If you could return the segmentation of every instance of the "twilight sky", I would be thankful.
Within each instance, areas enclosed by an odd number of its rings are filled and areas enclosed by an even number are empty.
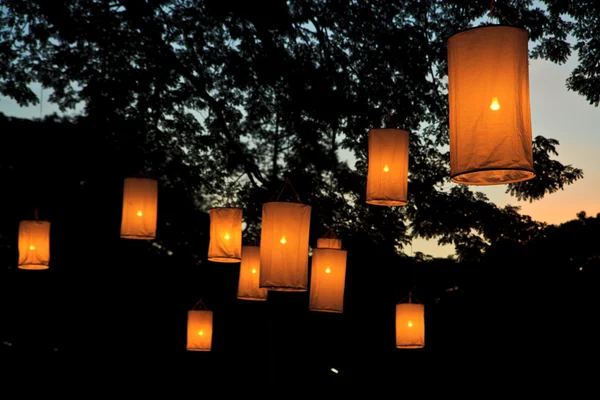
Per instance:
[[[533,202],[520,202],[505,193],[506,186],[480,186],[473,189],[487,194],[491,201],[500,206],[509,204],[521,207],[521,213],[529,215],[534,219],[552,224],[559,224],[576,218],[576,214],[581,211],[593,216],[600,212],[600,124],[600,109],[589,104],[581,95],[567,90],[565,84],[570,72],[578,64],[575,53],[566,64],[559,65],[543,60],[530,60],[530,82],[533,137],[540,135],[558,140],[559,160],[564,164],[569,164],[582,169],[585,175],[582,179],[560,191]],[[20,107],[12,100],[0,96],[0,111],[6,115],[22,118],[34,118],[60,111],[56,106],[44,101],[41,107]],[[453,246],[438,246],[436,241],[415,240],[411,249],[406,249],[407,254],[419,251],[437,257],[445,257],[454,253]],[[45,100],[48,96],[48,92],[42,94]],[[39,90],[39,86],[33,86],[34,90]]]

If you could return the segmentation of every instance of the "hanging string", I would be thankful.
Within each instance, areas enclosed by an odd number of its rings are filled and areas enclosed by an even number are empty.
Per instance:
[[[208,308],[203,301],[201,297],[194,305],[191,309],[193,310],[197,308],[198,306],[202,308],[199,309],[208,309]]]
[[[286,177],[283,186],[278,195],[276,201],[280,201],[279,200],[285,188],[289,186],[293,192],[295,196],[297,201],[300,203],[302,203],[302,202],[298,194],[291,183],[291,181],[287,178]]]
[[[496,7],[497,0],[491,0],[490,7],[490,11],[488,15],[490,25],[491,23],[492,25],[494,18],[498,20],[499,22],[504,21],[510,25],[513,26],[515,25],[510,21],[501,13],[499,8]]]
[[[234,206],[234,199],[233,192],[235,184],[247,173],[244,171],[232,182],[230,183],[228,188],[226,191],[226,206]]]
[[[39,219],[39,215],[38,210],[37,208],[34,208],[34,219],[37,221]]]
[[[43,114],[43,85],[41,85],[40,90],[40,120],[42,120]]]

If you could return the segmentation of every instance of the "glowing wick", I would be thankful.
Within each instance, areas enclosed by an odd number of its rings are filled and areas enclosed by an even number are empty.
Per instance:
[[[412,327],[413,326],[412,321],[408,321],[408,327]]]
[[[325,272],[329,274],[330,272],[331,274],[331,271],[329,267],[327,267],[325,271]]]
[[[227,232],[224,237],[226,239],[224,240],[229,240],[230,238],[229,234]]]
[[[198,335],[202,336],[203,335],[203,331],[202,330],[198,332]]]
[[[384,171],[385,172],[389,172],[389,168],[387,164],[386,164],[383,169]]]
[[[287,242],[285,235],[284,237],[283,235],[280,241],[281,244],[286,244]]]
[[[143,214],[141,210],[137,212],[137,216],[140,217],[142,217]]]
[[[256,274],[257,270],[256,272],[256,268],[253,268],[252,271],[253,274]]]
[[[35,246],[34,245],[30,245],[29,248],[31,250],[35,250]]]
[[[490,109],[494,111],[496,111],[500,109],[500,104],[499,106],[498,98],[496,97],[494,97],[490,106]]]

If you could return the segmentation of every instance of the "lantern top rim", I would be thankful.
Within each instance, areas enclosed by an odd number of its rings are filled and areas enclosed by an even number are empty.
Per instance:
[[[263,205],[277,203],[290,204],[303,205],[301,206],[311,207],[311,205],[302,202],[294,201],[286,201],[280,200],[278,201],[269,201],[262,203]]]
[[[124,177],[124,180],[133,180],[131,179],[144,180],[154,181],[158,182],[158,179],[153,177],[148,176],[130,175],[129,175]]]
[[[243,210],[243,207],[237,206],[214,206],[216,207],[211,207],[207,210],[209,211],[211,210],[222,209],[239,209]]]
[[[20,222],[28,222],[37,223],[37,222],[41,223],[45,223],[50,224],[50,220],[43,218],[24,218],[26,219],[21,219]]]
[[[398,131],[405,132],[410,135],[410,133],[411,133],[409,129],[400,128],[396,128],[384,127],[382,128],[370,128],[368,129],[368,133],[372,132],[373,131],[383,131],[381,130],[390,131]]]
[[[516,30],[524,31],[527,35],[529,39],[529,32],[527,29],[507,24],[493,24],[491,25],[486,25],[470,27],[457,32],[448,37],[448,41],[453,38],[464,33],[476,30],[486,29],[501,28],[510,28]]]

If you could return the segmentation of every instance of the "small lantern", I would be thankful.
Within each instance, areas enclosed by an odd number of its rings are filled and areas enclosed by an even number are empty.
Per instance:
[[[346,270],[347,250],[331,248],[317,248],[313,250],[311,269],[311,274],[309,304],[309,310],[316,311],[342,313],[343,311]]]
[[[308,269],[309,235],[311,207],[302,203],[280,202],[264,202],[262,209],[262,218],[260,252],[260,287],[277,291],[308,291]]]
[[[408,349],[423,348],[425,343],[424,304],[412,303],[410,299],[408,303],[400,303],[396,305],[396,347],[400,349]]]
[[[18,245],[19,258],[18,259],[18,268],[28,270],[43,270],[49,268],[50,250],[50,222],[37,220],[25,220],[20,222],[19,226]]]
[[[186,350],[191,351],[211,351],[212,345],[213,321],[213,311],[204,309],[198,310],[193,309],[188,311],[187,332],[187,339]]]
[[[223,207],[219,208],[213,208],[209,210],[210,222],[210,239],[208,253],[208,261],[227,263],[236,263],[241,261],[242,243],[242,209],[233,207]]]
[[[370,129],[368,136],[368,164],[367,187],[367,203],[382,206],[402,206],[407,204],[408,170],[409,138],[408,131],[396,129]]]
[[[342,243],[341,239],[335,238],[324,237],[322,238],[317,239],[317,248],[336,249],[341,249],[342,247]]]
[[[455,183],[473,185],[492,185],[514,183],[534,178],[530,100],[528,47],[529,33],[524,29],[507,26],[486,26],[467,30],[451,36],[448,41],[448,71],[450,154],[451,180]]]
[[[237,298],[243,300],[250,300],[263,301],[267,300],[268,290],[259,287],[260,273],[260,246],[242,246],[242,257],[240,267],[240,272],[238,286]]]
[[[124,183],[123,204],[121,230],[121,238],[149,240],[154,239],[156,235],[157,215],[157,206],[158,184],[156,180],[147,178],[139,178],[125,178]]]

